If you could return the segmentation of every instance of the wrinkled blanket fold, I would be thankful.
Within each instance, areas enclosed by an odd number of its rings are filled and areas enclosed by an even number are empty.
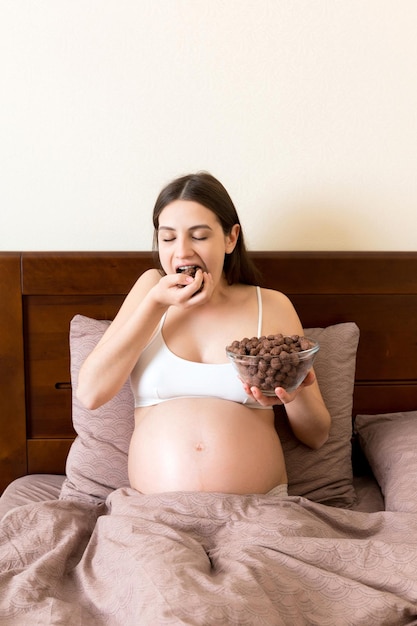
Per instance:
[[[105,506],[81,501],[64,500],[23,506],[11,511],[0,524],[0,625],[63,624],[93,626],[151,626],[169,624],[212,625],[335,626],[397,626],[417,623],[417,515],[387,512],[361,513],[315,504],[303,498],[255,495],[244,496],[206,493],[173,493],[142,495],[131,489],[120,489],[110,495]]]

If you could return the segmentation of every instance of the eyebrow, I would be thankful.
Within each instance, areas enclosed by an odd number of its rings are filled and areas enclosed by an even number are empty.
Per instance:
[[[191,232],[195,230],[202,229],[212,230],[212,228],[207,224],[197,224],[187,229]],[[173,227],[162,225],[158,227],[158,231],[163,230],[171,231],[175,231],[177,230]]]

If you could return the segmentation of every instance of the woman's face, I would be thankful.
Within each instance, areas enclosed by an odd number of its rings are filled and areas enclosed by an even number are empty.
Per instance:
[[[225,236],[221,225],[213,212],[197,202],[186,200],[176,200],[165,207],[161,212],[159,217],[158,238],[158,246],[161,265],[167,274],[177,272],[178,268],[193,265],[211,273],[215,282],[219,281],[222,275],[225,254],[233,251],[239,234],[239,224],[234,225],[230,234]]]

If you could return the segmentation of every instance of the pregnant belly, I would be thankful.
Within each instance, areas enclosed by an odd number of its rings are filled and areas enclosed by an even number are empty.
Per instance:
[[[277,485],[287,482],[284,458],[280,442],[274,427],[273,411],[249,408],[234,402],[210,398],[183,398],[165,402],[151,407],[137,409],[136,424],[129,449],[129,477],[131,486],[143,493],[154,493],[168,491],[213,491],[227,493],[265,493]]]

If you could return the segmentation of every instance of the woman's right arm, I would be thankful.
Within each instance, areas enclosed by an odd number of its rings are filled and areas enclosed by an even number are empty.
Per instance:
[[[150,270],[141,275],[126,298],[115,318],[97,345],[86,359],[79,372],[78,385],[76,392],[78,399],[89,409],[97,408],[111,399],[121,388],[129,376],[143,349],[148,342],[157,325],[168,306],[158,301],[154,288],[162,277],[157,270]]]
[[[200,305],[210,298],[213,288],[211,276],[198,270],[195,279],[185,274],[168,274],[163,276],[156,270],[149,270],[141,275],[126,298],[114,320],[80,369],[76,393],[79,400],[89,409],[95,409],[109,401],[121,388],[128,378],[142,351],[149,341],[163,315],[170,306],[188,308]]]

